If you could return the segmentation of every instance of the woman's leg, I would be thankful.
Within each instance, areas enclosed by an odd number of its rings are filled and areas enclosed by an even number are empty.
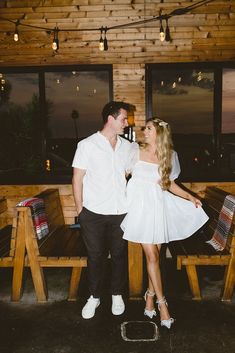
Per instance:
[[[154,301],[155,295],[152,295],[153,293],[155,294],[155,290],[153,286],[152,282],[149,276],[148,277],[148,290],[146,293],[145,298],[146,304],[145,309],[150,310],[150,311],[154,310],[155,304],[154,306]],[[151,294],[151,295],[148,295],[148,291]]]
[[[159,262],[159,258],[161,245],[147,244],[141,244],[143,248],[146,258],[147,268],[149,279],[149,290],[155,292],[157,299],[158,300],[160,300],[164,297],[162,287],[161,275]],[[165,303],[161,303],[159,306],[161,320],[166,320],[170,318],[169,312],[167,307]],[[154,305],[153,301],[153,297],[149,296],[147,296],[146,305],[146,309],[151,310],[153,309]]]

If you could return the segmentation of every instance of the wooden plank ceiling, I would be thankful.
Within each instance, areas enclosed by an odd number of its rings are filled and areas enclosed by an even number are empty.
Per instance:
[[[0,66],[79,64],[142,64],[149,63],[199,61],[233,61],[235,57],[235,0],[215,0],[195,8],[191,11],[179,16],[174,16],[169,19],[169,24],[172,41],[168,42],[159,40],[159,20],[123,28],[110,29],[107,33],[109,50],[100,52],[98,48],[100,34],[99,27],[104,26],[110,27],[152,18],[159,15],[160,11],[164,14],[170,14],[173,10],[195,5],[200,1],[152,0],[22,0],[0,0]],[[51,47],[54,27],[59,27],[59,39],[60,47],[58,52],[54,52]],[[19,42],[14,42],[13,36],[16,20],[19,20]],[[23,26],[22,24],[46,28],[40,29]]]

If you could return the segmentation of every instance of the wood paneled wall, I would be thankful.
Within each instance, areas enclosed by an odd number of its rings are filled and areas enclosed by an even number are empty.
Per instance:
[[[73,196],[72,191],[72,186],[68,184],[64,185],[0,185],[0,197],[6,197],[8,210],[4,213],[0,215],[0,226],[3,226],[5,224],[11,224],[14,210],[14,208],[18,202],[26,198],[34,196],[46,189],[51,188],[58,188],[60,195],[66,224],[74,224],[74,218],[77,214],[76,210]],[[224,190],[235,194],[235,182],[200,182],[196,183],[182,183],[185,187],[203,197],[206,186],[216,186]]]
[[[0,20],[0,66],[21,66],[76,64],[113,64],[114,98],[127,101],[136,105],[135,119],[137,128],[143,125],[145,118],[145,63],[215,61],[233,61],[235,57],[235,2],[231,0],[220,1],[216,0],[197,8],[186,14],[170,18],[169,23],[172,38],[172,42],[159,42],[159,21],[154,21],[149,23],[121,29],[110,30],[107,34],[109,50],[104,52],[99,52],[98,45],[100,34],[98,29],[103,26],[113,26],[151,18],[158,16],[161,9],[163,14],[169,13],[176,9],[193,5],[199,1],[155,0],[28,0],[3,0],[0,3],[0,16],[14,21],[19,19],[22,23],[52,29],[57,26],[61,29],[83,29],[83,31],[76,32],[59,32],[60,48],[57,54],[51,48],[53,35],[44,30],[37,30],[33,28],[19,26],[19,42],[13,42],[14,24]],[[97,29],[91,32],[85,30],[86,28]]]

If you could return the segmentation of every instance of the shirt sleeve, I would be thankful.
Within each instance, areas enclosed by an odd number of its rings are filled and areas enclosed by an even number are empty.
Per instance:
[[[131,173],[135,164],[136,164],[139,158],[139,147],[138,143],[134,142],[132,142],[130,148],[129,156],[127,164],[126,172],[129,173]]]
[[[173,150],[172,157],[172,170],[170,176],[170,180],[172,180],[172,181],[178,178],[179,175],[181,171],[180,165],[178,157],[178,154],[174,151]]]
[[[77,147],[72,164],[72,167],[81,169],[85,169],[86,170],[88,165],[88,161],[87,144],[84,142],[86,141],[80,141],[77,146]]]

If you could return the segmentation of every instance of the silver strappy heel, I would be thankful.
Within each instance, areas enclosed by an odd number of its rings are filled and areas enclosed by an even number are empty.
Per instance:
[[[149,317],[151,320],[155,315],[156,317],[156,313],[155,309],[151,310],[149,310],[145,308],[144,313],[144,315]],[[148,289],[147,289],[144,295],[145,303],[147,299],[147,296],[154,297],[155,295],[155,293],[153,292]]]
[[[161,320],[161,326],[163,326],[167,328],[168,329],[170,329],[172,325],[175,321],[173,318],[168,318],[170,319]],[[158,305],[158,309],[160,312],[160,306],[161,304],[165,304],[168,308],[168,304],[165,297],[164,297],[161,299],[156,301],[156,302]]]

